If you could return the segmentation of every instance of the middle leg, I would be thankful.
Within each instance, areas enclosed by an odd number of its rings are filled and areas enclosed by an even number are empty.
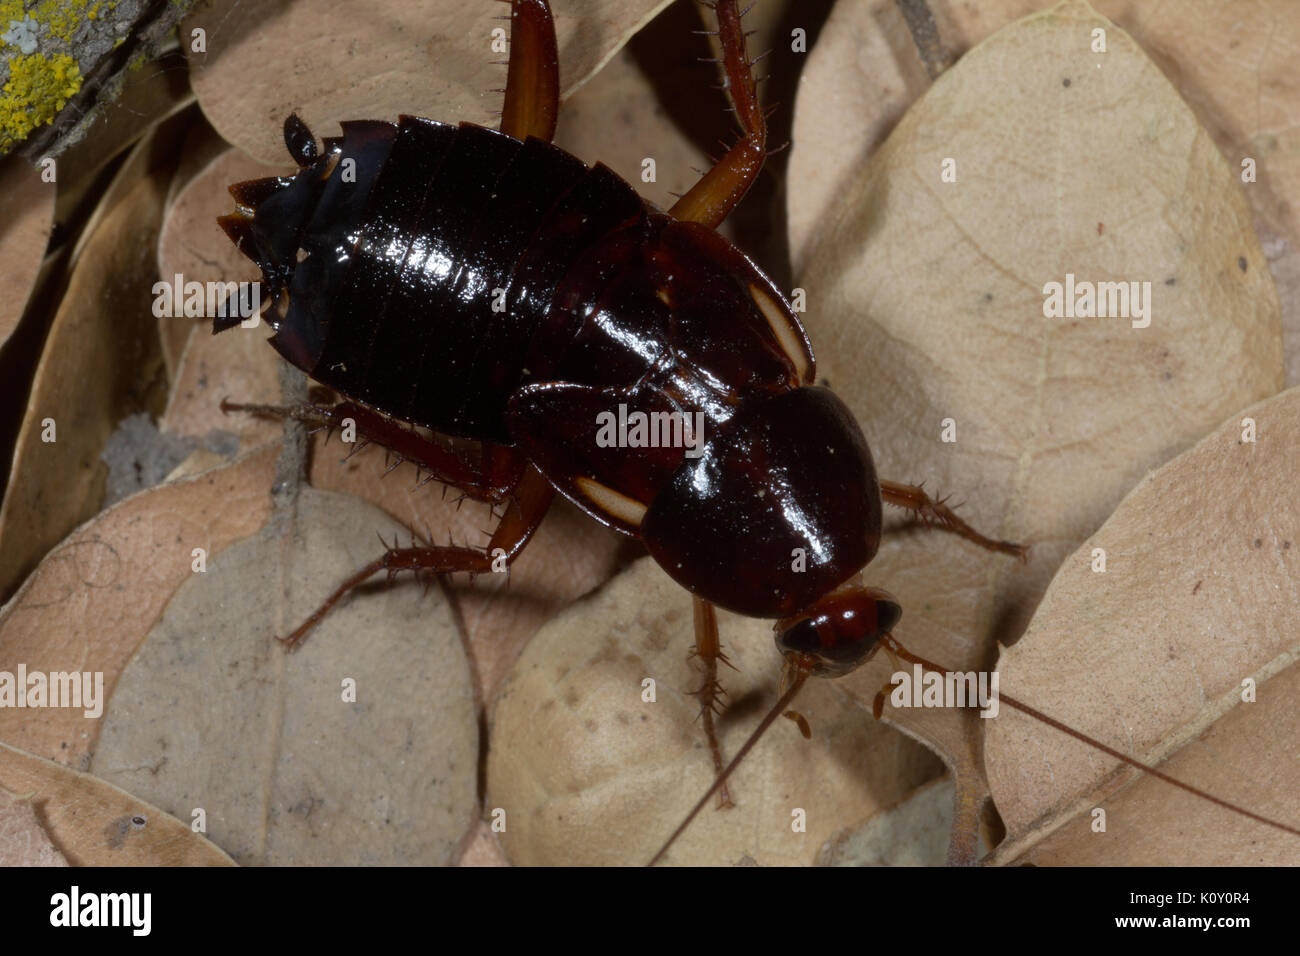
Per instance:
[[[352,453],[369,444],[376,444],[386,449],[395,459],[390,464],[389,471],[406,462],[412,463],[425,477],[456,488],[469,498],[494,504],[502,503],[521,481],[526,462],[509,448],[482,441],[479,459],[476,463],[464,454],[368,408],[346,400],[330,406],[305,404],[291,407],[259,404],[232,403],[222,400],[222,412],[240,411],[273,418],[290,418],[317,426],[313,431],[341,429],[349,419],[355,425],[359,439]]]
[[[500,570],[506,571],[523,550],[542,521],[553,499],[554,489],[535,468],[529,466],[516,486],[512,489],[509,503],[486,548],[482,549],[460,546],[388,548],[383,555],[366,565],[340,585],[307,620],[282,640],[291,650],[300,645],[307,635],[340,600],[375,574],[384,571],[390,581],[399,572],[408,570],[427,576],[456,573],[482,574]]]

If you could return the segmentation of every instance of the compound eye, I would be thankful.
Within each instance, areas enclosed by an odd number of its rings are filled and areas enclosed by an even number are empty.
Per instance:
[[[878,637],[891,632],[903,615],[901,606],[891,599],[875,599],[876,615],[876,636]]]
[[[813,655],[819,654],[822,649],[822,641],[818,633],[817,625],[810,619],[804,619],[787,630],[779,634],[777,640],[778,647],[783,651],[791,651]]]

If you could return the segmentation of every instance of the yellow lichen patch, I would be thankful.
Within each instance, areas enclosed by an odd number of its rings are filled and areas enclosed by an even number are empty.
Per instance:
[[[0,96],[0,150],[6,151],[27,137],[33,129],[49,123],[81,86],[81,74],[77,63],[72,57],[62,54],[47,57],[40,53],[9,58],[10,73]]]
[[[20,0],[0,0],[0,31],[12,21],[20,21],[29,16],[44,27],[44,32],[50,36],[66,42],[71,40],[73,33],[87,20],[94,20],[116,7],[116,0],[43,0],[30,9]]]

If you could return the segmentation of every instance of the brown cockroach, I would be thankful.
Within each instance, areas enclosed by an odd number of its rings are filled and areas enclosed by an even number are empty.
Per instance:
[[[1023,546],[986,537],[916,486],[877,478],[868,445],[850,411],[828,388],[814,384],[815,360],[805,329],[773,283],[746,255],[714,231],[751,187],[767,156],[767,135],[735,0],[718,0],[715,9],[725,82],[744,135],[666,214],[652,208],[606,166],[587,166],[551,143],[558,111],[558,54],[547,0],[512,0],[512,39],[500,131],[404,116],[396,122],[351,121],[321,149],[297,116],[288,117],[283,132],[299,173],[231,186],[240,210],[219,220],[228,235],[261,269],[277,351],[344,399],[328,409],[284,410],[329,426],[351,417],[359,433],[467,495],[505,509],[487,547],[392,547],[342,583],[285,641],[292,648],[343,597],[376,573],[485,573],[522,553],[558,491],[599,522],[640,540],[664,570],[694,596],[695,652],[703,662],[702,725],[718,775],[714,784],[656,856],[656,861],[712,797],[766,729],[787,710],[809,676],[844,676],[881,650],[930,669],[942,669],[907,652],[891,635],[902,609],[888,593],[865,584],[862,572],[878,549],[884,502],[991,551],[1023,557]],[[774,621],[775,641],[785,660],[785,691],[725,768],[712,717],[720,696],[720,648],[714,606]],[[1297,833],[1167,777],[1003,695],[1000,699],[1126,762],[1242,814]],[[663,431],[663,442],[627,443],[611,426],[639,415]],[[478,460],[412,430],[407,424],[481,444]],[[214,321],[214,333],[236,325],[235,317]],[[797,570],[790,560],[796,551],[808,558]],[[335,174],[348,159],[353,179]]]

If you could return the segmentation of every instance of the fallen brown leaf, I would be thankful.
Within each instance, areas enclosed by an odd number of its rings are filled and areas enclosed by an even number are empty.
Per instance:
[[[198,6],[182,24],[181,35],[187,37],[196,29],[206,30],[206,54],[188,51],[193,86],[206,116],[225,139],[264,163],[282,162],[286,155],[281,132],[285,116],[294,111],[319,135],[335,135],[339,120],[368,118],[395,120],[401,113],[493,125],[502,95],[491,90],[504,86],[505,68],[492,62],[506,59],[506,51],[494,48],[493,29],[508,27],[508,6],[482,0],[450,0],[414,5],[402,0],[377,0],[360,11],[355,4],[337,0],[241,4],[236,0],[220,0]],[[554,6],[563,94],[567,96],[589,79],[667,0],[569,0]]]
[[[69,865],[66,859],[52,841],[50,835],[41,824],[37,809],[30,799],[0,790],[0,863],[6,866],[36,866],[65,867]]]
[[[397,529],[378,510],[355,499],[304,488],[291,528],[275,520],[258,533],[209,558],[206,572],[189,575],[117,681],[91,762],[92,772],[186,819],[202,807],[211,839],[243,864],[445,864],[453,861],[462,839],[477,817],[478,731],[470,671],[450,607],[436,587],[426,595],[411,578],[389,590],[366,588],[335,608],[312,633],[302,651],[289,655],[274,641],[307,617],[344,577],[375,556],[377,532],[390,539]]]
[[[10,592],[46,551],[99,509],[107,470],[97,457],[121,418],[142,407],[161,406],[163,380],[151,309],[155,265],[153,255],[169,164],[167,142],[179,130],[174,121],[159,127],[137,146],[117,176],[77,252],[71,277],[45,343],[16,445],[0,516],[0,594]],[[50,419],[55,429],[53,441],[46,441]]]
[[[711,783],[715,772],[699,724],[699,703],[692,695],[704,678],[687,660],[693,642],[691,598],[647,558],[545,625],[527,646],[498,697],[492,716],[487,812],[506,811],[501,843],[512,863],[531,865],[633,865],[646,863]],[[813,726],[814,738],[806,742],[793,724],[779,720],[732,777],[734,809],[705,809],[670,852],[665,862],[682,865],[811,865],[823,843],[845,823],[894,804],[937,771],[927,751],[871,720],[870,712],[826,681],[813,681],[795,704]],[[723,650],[736,669],[723,668],[729,706],[718,724],[723,752],[733,755],[776,699],[781,660],[772,643],[771,623],[719,612]],[[796,808],[806,811],[806,832],[792,831]],[[643,701],[645,679],[655,681],[655,702]]]
[[[274,474],[275,447],[248,455],[230,467],[152,489],[125,500],[84,525],[50,553],[0,613],[0,661],[25,664],[29,672],[102,671],[105,693],[110,696],[120,674],[179,586],[191,577],[192,550],[199,546],[212,555],[263,526],[270,514],[267,490]],[[79,710],[62,708],[39,710],[0,708],[0,740],[25,751],[86,770],[103,722],[85,718]]]
[[[935,532],[888,540],[866,576],[899,596],[905,613],[896,635],[908,647],[955,670],[990,668],[993,642],[1016,640],[1055,570],[1143,474],[1185,448],[1232,411],[1278,391],[1283,381],[1276,295],[1235,176],[1172,87],[1128,36],[1078,3],[1068,3],[1001,30],[943,74],[910,110],[839,201],[840,211],[819,234],[801,285],[809,291],[807,324],[824,373],[860,418],[883,479],[925,483],[930,493],[955,493],[966,518],[988,534],[1034,545],[1027,567]],[[1148,280],[1153,304],[1149,328],[1133,328],[1129,318],[1044,318],[1044,285],[1072,273],[1081,281]],[[887,711],[889,719],[934,743],[957,772],[958,799],[969,853],[984,785],[960,770],[979,766],[978,718],[957,725],[953,712]],[[840,685],[869,701],[890,672],[890,661],[882,659]],[[1109,53],[1089,52],[1093,28],[1107,29]],[[939,178],[946,158],[957,161],[955,183]],[[948,422],[956,441],[942,441]]]
[[[55,186],[42,180],[41,171],[20,157],[12,156],[0,162],[0,345],[7,341],[23,314],[28,298],[36,281],[52,228],[55,200]]]
[[[233,862],[225,853],[187,825],[134,796],[93,777],[0,743],[0,802],[6,793],[38,811],[41,831],[67,862],[75,866],[231,866]],[[23,862],[4,853],[10,847],[0,847],[0,856],[8,866]],[[36,866],[50,864],[31,860]]]
[[[170,394],[161,425],[172,433],[200,438],[214,429],[238,433],[242,447],[249,449],[279,436],[279,424],[253,416],[222,414],[221,401],[273,404],[279,402],[278,355],[266,342],[270,330],[265,326],[213,336],[210,319],[161,318],[162,340],[177,349]],[[262,164],[229,147],[195,173],[177,195],[165,214],[158,245],[158,270],[169,283],[179,273],[188,281],[212,282],[253,281],[261,276],[256,266],[236,249],[216,222],[217,216],[231,213],[235,206],[226,186],[242,181],[280,174],[286,169]]]
[[[1001,690],[1146,763],[1162,761],[1160,770],[1258,814],[1300,827],[1295,741],[1300,734],[1300,590],[1300,513],[1293,482],[1300,469],[1300,389],[1294,388],[1233,416],[1193,448],[1142,480],[1108,519],[1061,567],[1023,639],[1000,657]],[[1114,780],[1117,762],[1005,706],[986,731],[985,762],[995,801],[1009,832],[997,859],[1006,862],[1105,865],[1294,865],[1300,862],[1300,839],[1248,820],[1148,776],[1126,771]],[[1254,421],[1258,441],[1242,442],[1245,418]],[[1106,830],[1093,832],[1095,807],[1105,808]],[[1093,572],[1096,547],[1106,554],[1106,573]],[[1256,683],[1257,701],[1243,701],[1245,680]]]
[[[1239,182],[1245,157],[1256,160],[1258,181],[1242,185],[1255,213],[1256,229],[1280,294],[1286,349],[1287,384],[1300,383],[1300,123],[1296,122],[1300,99],[1293,56],[1300,45],[1300,22],[1292,0],[1258,0],[1249,4],[1225,4],[1210,0],[1180,0],[1178,4],[1141,3],[1134,0],[1094,0],[1095,9],[1129,33],[1164,72],[1210,134]],[[802,75],[789,177],[801,187],[788,193],[790,240],[796,275],[802,272],[810,246],[840,204],[840,194],[909,106],[925,92],[930,82],[893,0],[837,3]],[[929,0],[943,45],[962,55],[1006,24],[1049,6],[1041,0]]]

